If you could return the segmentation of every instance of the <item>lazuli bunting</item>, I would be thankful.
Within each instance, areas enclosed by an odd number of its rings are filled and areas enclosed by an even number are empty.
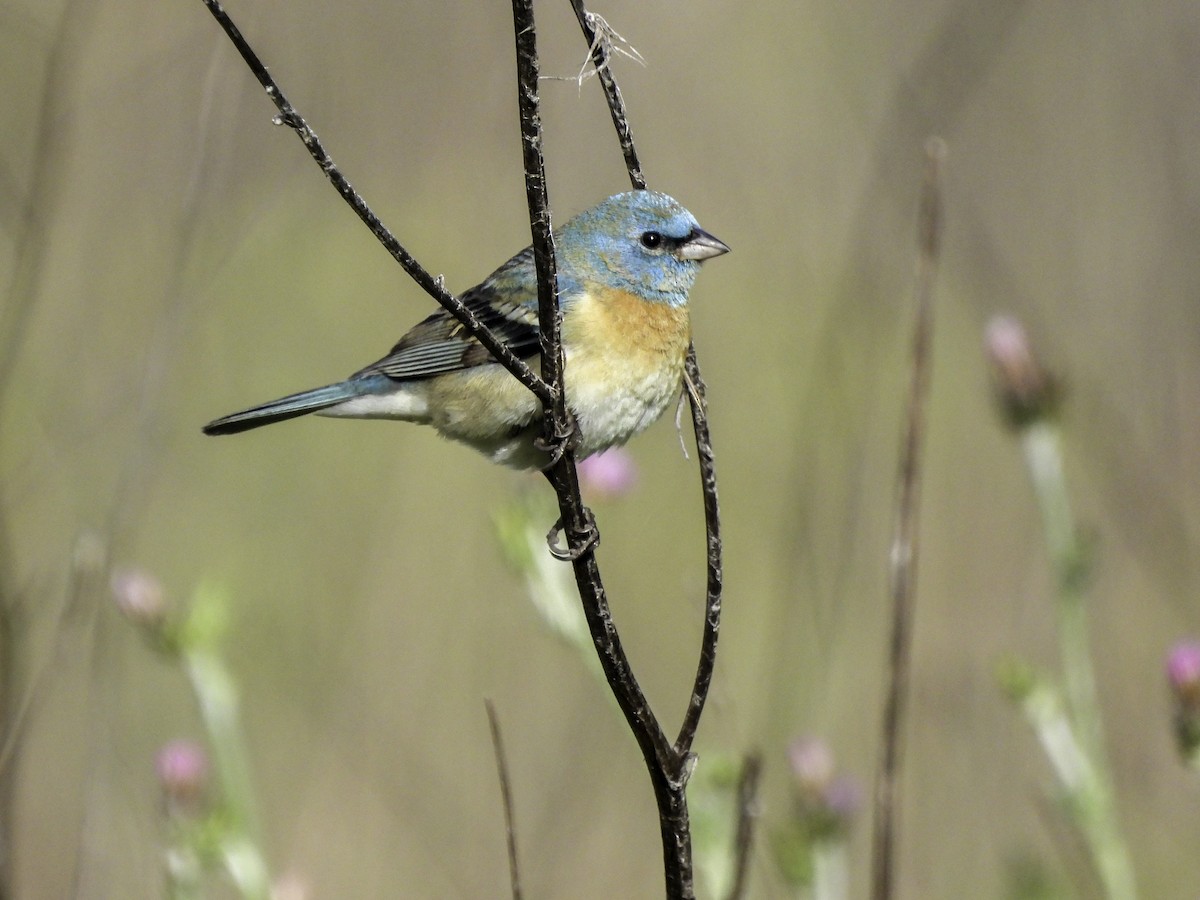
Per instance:
[[[664,194],[643,190],[616,194],[577,216],[555,232],[567,403],[579,428],[578,458],[624,443],[659,418],[679,390],[690,336],[688,298],[702,261],[726,253],[730,248],[702,229],[688,210]],[[203,428],[208,435],[229,434],[310,413],[338,417],[398,419],[432,425],[443,436],[469,445],[496,462],[520,469],[545,465],[547,454],[536,446],[542,410],[540,402],[482,347],[447,310],[438,310],[405,334],[387,356],[338,383],[299,393],[214,420]],[[535,265],[531,248],[525,249],[460,298],[517,355],[536,367],[540,347]]]

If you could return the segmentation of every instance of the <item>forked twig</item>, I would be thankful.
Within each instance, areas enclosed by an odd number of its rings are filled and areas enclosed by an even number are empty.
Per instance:
[[[690,405],[698,454],[706,524],[706,599],[705,624],[699,663],[687,712],[674,746],[677,754],[688,754],[705,703],[713,672],[720,621],[723,578],[722,544],[714,456],[708,424],[705,390],[693,343],[689,347],[685,363],[684,392]],[[609,44],[597,30],[613,31],[606,21],[586,9],[583,0],[570,0],[589,47],[597,74],[602,84],[633,189],[645,189],[646,183],[635,149],[624,101],[610,66]]]
[[[581,502],[573,449],[569,446],[545,472],[558,497],[562,529],[569,545],[571,561],[585,616],[605,677],[640,747],[654,790],[659,813],[667,896],[687,900],[694,897],[690,836],[685,791],[690,762],[688,756],[678,754],[664,733],[634,675],[616,629],[595,558],[591,518]],[[542,153],[538,55],[532,0],[512,0],[516,40],[519,101],[527,193],[538,283],[544,378],[555,388],[553,402],[543,402],[545,438],[548,442],[568,432],[571,424],[563,399],[561,349],[549,210]]]
[[[914,327],[905,435],[901,452],[897,517],[890,559],[892,618],[888,664],[889,679],[883,719],[882,750],[875,784],[872,859],[872,900],[887,900],[894,895],[896,826],[899,804],[896,785],[901,756],[909,678],[917,564],[919,495],[923,443],[925,406],[929,388],[933,317],[933,287],[940,249],[941,213],[940,171],[946,152],[944,141],[933,137],[926,143],[926,167],[918,217],[918,249],[915,291],[916,319]]]
[[[553,243],[541,147],[536,40],[530,0],[513,0],[526,180],[534,254],[537,267],[542,353],[541,377],[521,361],[404,249],[338,170],[314,132],[294,109],[217,0],[203,0],[279,110],[276,122],[293,128],[338,192],[409,275],[444,307],[543,403],[546,444],[557,446],[546,474],[555,489],[587,621],[606,677],[644,755],[658,805],[668,898],[693,898],[691,844],[685,789],[693,762],[690,749],[711,681],[719,623],[722,571],[716,482],[701,379],[693,347],[688,352],[686,374],[705,498],[708,578],[705,630],[700,662],[690,702],[676,744],[670,743],[637,683],[614,626],[594,554],[594,525],[581,500],[570,437],[574,426],[565,403]],[[622,99],[609,63],[612,45],[607,24],[587,11],[580,0],[571,1],[588,43],[596,73],[605,93],[634,189],[645,188]]]
[[[692,762],[691,747],[707,697],[715,665],[722,601],[723,571],[720,519],[714,456],[708,424],[703,381],[693,343],[689,348],[685,364],[685,388],[692,414],[704,503],[706,530],[706,592],[705,621],[701,650],[692,692],[679,734],[672,748],[672,767],[666,771],[677,773],[672,780],[679,784],[678,795],[673,801],[678,810],[663,806],[663,798],[656,783],[667,870],[668,895],[675,885],[671,871],[672,859],[685,867],[686,878],[680,879],[682,888],[691,892],[690,834],[670,834],[667,827],[670,818],[687,828],[686,796],[683,791]],[[608,25],[586,9],[583,0],[571,0],[571,4],[589,47],[598,78],[603,88],[633,189],[644,189],[647,185],[635,148],[624,102],[611,67],[608,43],[597,33],[598,27]],[[680,858],[685,850],[686,860]]]

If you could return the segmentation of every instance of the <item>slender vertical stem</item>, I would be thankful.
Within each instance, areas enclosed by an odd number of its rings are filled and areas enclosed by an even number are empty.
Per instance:
[[[1041,516],[1046,542],[1058,585],[1059,634],[1061,645],[1066,697],[1072,719],[1077,723],[1086,750],[1094,759],[1103,753],[1102,728],[1091,660],[1084,603],[1083,583],[1086,578],[1086,559],[1075,526],[1063,470],[1060,437],[1057,422],[1040,420],[1030,424],[1021,434],[1021,443]]]
[[[905,435],[901,456],[897,516],[891,555],[892,628],[888,651],[888,687],[883,720],[883,744],[875,786],[872,861],[872,898],[879,900],[894,896],[896,827],[899,808],[897,783],[901,760],[910,665],[918,549],[918,515],[925,407],[929,388],[933,319],[932,293],[940,246],[941,204],[939,176],[946,149],[942,141],[934,138],[927,143],[925,176],[918,219],[918,251],[915,294],[916,308]]]
[[[644,190],[647,186],[635,148],[622,96],[610,66],[610,54],[602,35],[597,34],[594,15],[587,10],[583,0],[571,0],[571,4],[589,46],[594,68],[604,91],[633,188]]]
[[[232,677],[216,654],[205,648],[186,648],[183,653],[183,666],[196,697],[212,750],[224,811],[230,822],[231,833],[220,842],[224,865],[243,896],[252,900],[267,900],[270,890],[268,870],[259,850],[257,817],[255,813],[249,763],[243,742],[239,723],[237,690]]]
[[[519,870],[514,809],[509,771],[497,713],[492,700],[486,699],[485,704],[499,779],[506,830],[506,840],[509,864],[511,893],[513,900],[521,900],[522,895]]]
[[[750,753],[744,760],[737,788],[737,814],[734,853],[734,875],[733,882],[726,900],[741,900],[747,890],[749,869],[755,822],[758,815],[758,789],[762,768],[762,757],[756,753]]]
[[[846,842],[838,838],[817,841],[813,849],[813,877],[812,900],[845,900],[849,896],[848,879],[849,872]]]
[[[723,583],[723,545],[720,532],[720,514],[714,455],[708,422],[705,386],[699,367],[694,344],[689,346],[685,364],[684,382],[691,412],[699,462],[706,528],[706,589],[705,622],[699,661],[691,695],[674,747],[675,752],[681,759],[689,754],[706,700],[715,666],[721,612]],[[583,0],[570,0],[589,47],[597,75],[602,85],[632,186],[637,190],[647,187],[633,143],[632,133],[623,99],[610,65],[608,46],[597,28],[597,17],[586,9]]]
[[[1087,553],[1079,536],[1071,510],[1063,467],[1059,427],[1053,419],[1042,418],[1032,422],[1021,431],[1021,442],[1041,516],[1049,554],[1056,575],[1058,627],[1066,704],[1080,754],[1086,762],[1076,783],[1063,783],[1072,804],[1072,815],[1087,842],[1097,872],[1110,900],[1132,900],[1137,894],[1133,867],[1117,821],[1115,792],[1104,746],[1102,719],[1091,658],[1084,592],[1088,569]]]
[[[39,112],[32,136],[30,185],[12,211],[14,244],[8,273],[0,297],[0,413],[5,412],[5,399],[34,308],[50,247],[46,237],[46,214],[55,207],[54,196],[64,185],[60,169],[63,106],[82,56],[78,50],[83,36],[90,34],[98,11],[96,4],[70,0],[62,9],[46,49],[43,84],[34,106]],[[15,802],[20,754],[24,738],[24,714],[30,707],[35,690],[20,632],[22,625],[18,617],[19,589],[12,563],[7,520],[0,522],[0,900],[13,897],[16,862],[14,847]],[[0,496],[6,495],[9,485],[1,484]]]
[[[706,393],[693,345],[689,349],[685,362],[685,379],[692,416],[702,485],[707,538],[706,566],[707,570],[706,609],[700,656],[691,696],[675,745],[676,753],[682,755],[689,753],[705,705],[715,668],[722,604],[723,572],[719,506],[714,457],[707,419]]]
[[[554,453],[546,474],[558,497],[561,521],[589,629],[608,682],[642,752],[653,787],[658,808],[667,897],[689,900],[694,897],[690,832],[685,792],[690,760],[675,753],[636,680],[613,621],[595,557],[595,521],[582,504],[572,446],[574,425],[567,411],[563,386],[556,280],[542,148],[537,46],[532,0],[513,0],[523,157],[535,261],[537,269],[543,376],[551,387],[552,397],[543,399],[545,440]]]

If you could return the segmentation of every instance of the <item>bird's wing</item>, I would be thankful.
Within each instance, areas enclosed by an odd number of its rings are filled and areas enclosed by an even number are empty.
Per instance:
[[[429,316],[406,333],[385,357],[352,376],[383,374],[395,380],[421,379],[490,363],[495,360],[488,350],[447,311],[442,309]],[[531,294],[513,282],[521,280],[521,273],[510,269],[511,263],[482,284],[464,293],[461,298],[465,306],[519,358],[530,358],[540,350],[537,308],[526,302]]]

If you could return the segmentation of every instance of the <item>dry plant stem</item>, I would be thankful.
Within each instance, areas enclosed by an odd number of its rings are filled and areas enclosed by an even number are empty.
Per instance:
[[[882,748],[874,794],[874,827],[872,853],[872,898],[881,900],[894,896],[896,827],[899,805],[896,786],[900,765],[909,677],[916,582],[919,497],[925,406],[929,388],[933,317],[932,294],[940,247],[941,207],[939,176],[946,149],[942,140],[933,137],[926,144],[926,168],[918,218],[918,251],[915,281],[916,320],[914,329],[906,428],[901,455],[897,517],[890,561],[892,622],[888,654],[888,685],[883,718]]]
[[[15,238],[9,271],[0,303],[0,413],[5,409],[5,400],[21,345],[32,316],[48,253],[46,214],[55,207],[62,138],[61,120],[68,86],[80,63],[79,43],[90,32],[97,14],[94,4],[73,0],[64,6],[46,49],[44,85],[35,105],[39,112],[33,136],[31,182],[22,197],[5,197]],[[20,638],[20,592],[14,578],[7,521],[0,521],[0,628],[0,900],[14,896],[13,875],[16,863],[13,841],[16,786],[27,713],[31,711],[47,679],[31,676]],[[9,486],[0,484],[0,494]]]
[[[459,321],[482,343],[497,361],[503,365],[544,403],[550,400],[551,390],[547,381],[539,377],[468,310],[458,298],[446,290],[439,279],[434,277],[417,262],[382,223],[335,165],[312,129],[292,106],[279,87],[217,0],[202,0],[265,90],[279,112],[275,123],[287,125],[295,130],[309,152],[338,192],[386,249],[412,279]]]
[[[701,651],[692,693],[674,748],[681,779],[685,783],[690,750],[706,700],[714,669],[721,611],[723,579],[722,545],[715,462],[707,418],[705,388],[696,357],[695,346],[690,345],[685,364],[685,378],[698,455],[706,523],[706,564],[707,576],[705,622]],[[646,189],[646,183],[636,152],[623,99],[610,65],[608,49],[603,41],[598,41],[592,15],[586,10],[583,0],[570,0],[592,55],[594,65],[605,95],[633,189]],[[681,811],[686,816],[686,804]]]
[[[723,582],[722,541],[720,534],[720,519],[714,456],[708,424],[704,384],[693,344],[689,348],[685,364],[685,381],[698,453],[706,526],[706,601],[705,624],[699,663],[691,697],[675,746],[677,754],[689,753],[705,702],[715,665]],[[645,189],[647,185],[637,156],[623,99],[610,65],[610,55],[604,41],[598,40],[593,17],[581,0],[570,1],[591,52],[594,66],[603,88],[633,189]]]
[[[758,815],[758,802],[757,795],[762,766],[761,756],[756,752],[747,755],[744,761],[737,789],[737,817],[735,837],[734,859],[735,863],[733,883],[728,894],[728,900],[740,900],[746,893],[755,819]]]
[[[505,820],[512,900],[521,900],[521,893],[514,811],[510,777],[498,718],[493,701],[486,699],[485,704],[501,790],[502,801]]]
[[[534,250],[538,266],[540,323],[542,332],[542,377],[532,372],[399,244],[337,169],[312,130],[289,102],[217,0],[203,0],[280,112],[277,121],[294,129],[331,183],[408,274],[471,332],[513,375],[542,401],[548,445],[562,450],[546,473],[558,496],[567,545],[576,554],[573,565],[590,630],[608,682],[639,743],[648,767],[659,808],[668,897],[693,898],[690,832],[684,791],[691,762],[690,754],[676,752],[654,716],[633,675],[612,621],[593,552],[594,525],[580,498],[571,442],[574,426],[567,411],[561,385],[561,351],[552,240],[541,153],[540,116],[538,109],[536,44],[530,3],[514,0],[523,138]],[[709,533],[709,605],[706,646],[697,680],[698,689],[707,690],[719,613],[720,541],[712,529],[717,511],[710,445],[701,455]],[[621,140],[634,188],[644,187],[618,90],[607,65],[607,49],[597,43],[592,58],[604,61],[598,68]],[[679,744],[689,747],[704,699],[694,693]],[[575,8],[591,44],[596,36],[580,3]],[[688,354],[693,384],[701,384],[693,353]],[[693,416],[704,416],[692,395]],[[706,425],[702,442],[708,446]]]
[[[707,418],[706,389],[699,370],[695,349],[692,344],[685,360],[685,382],[692,416],[702,488],[706,528],[706,560],[707,574],[705,618],[699,662],[688,707],[675,744],[675,752],[680,755],[689,754],[708,694],[715,667],[722,605],[723,571],[719,505],[714,458]]]
[[[610,54],[603,40],[598,40],[592,14],[588,12],[582,0],[571,0],[571,4],[589,46],[595,71],[604,91],[617,133],[619,142],[624,156],[633,189],[645,189],[647,184],[638,159],[620,91],[609,64]]]
[[[638,684],[616,631],[595,558],[594,521],[581,502],[572,446],[574,425],[567,411],[563,390],[556,283],[542,148],[537,49],[532,0],[513,0],[522,142],[535,262],[538,276],[543,373],[553,388],[553,401],[544,403],[545,441],[558,450],[546,472],[558,498],[561,519],[584,612],[605,676],[642,752],[655,793],[663,848],[666,895],[670,898],[694,898],[690,830],[685,790],[691,763],[690,754],[679,754],[668,740]]]

